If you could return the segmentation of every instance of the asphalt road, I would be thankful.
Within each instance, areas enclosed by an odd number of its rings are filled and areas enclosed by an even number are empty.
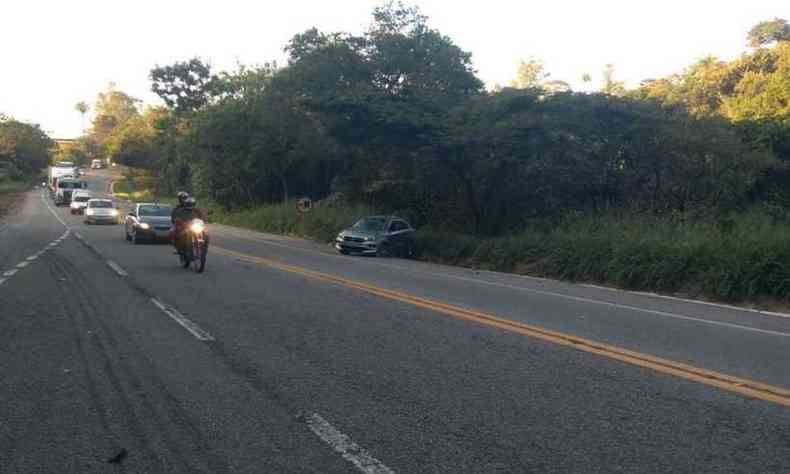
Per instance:
[[[0,472],[767,472],[790,472],[790,408],[761,395],[751,396],[704,379],[638,364],[639,354],[767,384],[778,389],[790,387],[790,317],[547,281],[398,260],[339,256],[319,244],[210,225],[213,241],[204,275],[182,270],[168,245],[134,245],[124,241],[122,226],[87,226],[64,208],[54,209],[41,190],[32,190],[0,234]],[[631,351],[636,355],[618,359],[617,353],[571,345],[483,318],[487,316]],[[88,176],[94,192],[106,191],[108,176],[105,170]]]

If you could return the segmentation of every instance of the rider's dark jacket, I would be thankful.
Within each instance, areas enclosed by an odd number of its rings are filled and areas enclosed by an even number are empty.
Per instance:
[[[180,205],[173,209],[171,216],[171,222],[175,225],[177,218],[188,222],[196,218],[201,219],[205,219],[203,212],[198,209],[194,207],[188,207]]]

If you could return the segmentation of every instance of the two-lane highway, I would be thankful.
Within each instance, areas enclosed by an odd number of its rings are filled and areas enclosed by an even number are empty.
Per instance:
[[[1,254],[0,272],[42,247],[49,249],[0,286],[1,343],[3,348],[0,420],[0,465],[3,471],[146,472],[780,472],[790,471],[790,408],[783,403],[789,380],[790,319],[786,317],[556,282],[388,259],[354,258],[336,255],[317,244],[213,225],[207,272],[199,275],[182,270],[168,245],[134,245],[124,240],[122,226],[87,226],[63,209],[55,209],[36,191],[29,193],[16,221],[0,237],[16,243]],[[89,176],[93,190],[106,190],[108,175],[103,171]]]

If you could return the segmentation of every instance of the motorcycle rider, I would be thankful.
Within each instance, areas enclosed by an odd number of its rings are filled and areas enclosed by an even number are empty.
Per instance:
[[[175,227],[173,238],[173,242],[177,253],[183,248],[185,231],[191,223],[193,219],[198,219],[205,220],[205,216],[203,212],[195,206],[197,201],[182,190],[177,196],[179,203],[173,210],[171,214],[171,221]],[[206,245],[208,245],[208,235],[204,232]]]

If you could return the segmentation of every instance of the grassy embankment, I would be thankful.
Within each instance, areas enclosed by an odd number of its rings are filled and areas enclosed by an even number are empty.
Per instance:
[[[758,302],[768,306],[785,305],[790,299],[790,224],[776,220],[762,212],[750,212],[722,221],[660,218],[644,215],[569,216],[558,224],[533,226],[516,235],[494,238],[483,238],[424,229],[418,233],[418,250],[422,259],[448,264],[569,280],[600,283],[629,289],[670,293],[730,302]],[[363,206],[320,205],[304,216],[299,216],[293,205],[272,205],[228,212],[204,202],[200,205],[209,211],[209,221],[261,231],[304,237],[323,242],[330,242],[339,231],[353,223],[358,217],[376,212]],[[153,197],[150,190],[134,189],[116,185],[116,191],[145,200]]]
[[[646,216],[571,216],[554,226],[536,226],[513,236],[494,238],[481,238],[422,229],[418,234],[418,250],[421,259],[455,265],[576,281],[595,282],[635,290],[653,291],[732,302],[759,302],[770,305],[790,302],[790,224],[777,222],[765,214],[753,212],[722,222],[687,221]],[[301,236],[327,243],[360,216],[375,212],[363,207],[318,207],[300,219],[291,206],[275,205],[228,213],[212,208],[212,221],[261,231]]]
[[[0,178],[0,217],[2,217],[8,213],[12,207],[18,200],[20,194],[30,187],[30,180],[13,180],[6,178]]]

